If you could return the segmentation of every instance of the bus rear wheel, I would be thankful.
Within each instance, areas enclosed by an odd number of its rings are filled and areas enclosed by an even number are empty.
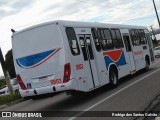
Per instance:
[[[145,66],[145,71],[148,71],[149,69],[149,63],[146,59]]]
[[[112,87],[117,87],[118,83],[118,79],[117,70],[115,68],[111,68],[109,72],[109,77],[110,83]]]

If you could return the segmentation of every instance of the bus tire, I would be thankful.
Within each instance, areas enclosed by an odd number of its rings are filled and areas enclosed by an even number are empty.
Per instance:
[[[147,59],[145,62],[145,66],[144,70],[147,71],[149,70],[149,65],[150,67],[149,62]]]
[[[116,69],[117,68],[111,67],[110,71],[109,72],[109,77],[110,83],[112,87],[117,87],[118,85],[118,73]]]

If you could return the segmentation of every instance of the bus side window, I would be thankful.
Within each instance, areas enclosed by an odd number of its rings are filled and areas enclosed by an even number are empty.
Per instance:
[[[91,42],[91,38],[90,37],[86,37],[86,43],[88,47],[88,49],[89,55],[91,60],[94,59],[93,50],[92,49]]]
[[[130,30],[130,34],[132,42],[133,45],[136,46],[140,45],[140,40],[138,30],[132,29]]]
[[[84,37],[80,37],[79,39],[80,41],[80,45],[83,53],[84,61],[87,61],[88,60],[86,47],[84,39]]]
[[[135,29],[134,31],[136,35],[136,43],[137,45],[141,45],[141,39],[139,30]]]
[[[119,45],[120,48],[123,48],[124,46],[122,41],[122,37],[119,29],[115,30],[117,38]]]
[[[100,29],[101,37],[102,49],[105,50],[107,49],[107,42],[105,38],[104,31],[103,29]]]
[[[69,44],[71,52],[73,55],[79,55],[80,54],[80,50],[78,44],[75,32],[73,28],[71,27],[66,27],[66,32]]]
[[[140,31],[140,33],[141,41],[140,41],[142,45],[146,44],[147,41],[146,40],[145,33],[143,29],[138,30]]]
[[[104,29],[104,32],[105,38],[107,41],[107,46],[106,44],[107,49],[113,49],[114,48],[113,43],[113,41],[111,37],[111,33],[109,29]]]
[[[131,47],[130,40],[128,35],[124,35],[123,38],[126,48],[126,52],[130,52],[132,50]]]
[[[129,30],[130,38],[131,36],[132,45],[134,46],[135,45],[134,40],[134,31],[133,30]]]
[[[100,42],[98,38],[97,30],[94,28],[91,29],[91,30],[93,38],[95,45],[97,51],[100,52],[101,51],[101,47]]]
[[[114,48],[123,48],[124,46],[122,40],[121,34],[119,29],[111,29],[111,32],[114,46],[116,47]]]
[[[98,38],[101,44],[102,50],[106,50],[107,48],[106,49],[106,44],[107,44],[105,39],[103,29],[98,29]]]
[[[99,28],[98,31],[98,38],[100,39],[102,48],[104,50],[113,49],[114,48],[112,39],[111,38],[111,34],[109,29],[105,28]]]

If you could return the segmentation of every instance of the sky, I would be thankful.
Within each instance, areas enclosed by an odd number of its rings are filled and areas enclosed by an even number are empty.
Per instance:
[[[96,0],[0,0],[0,46],[4,55],[12,48],[11,41],[11,36],[12,34],[11,29],[15,29],[17,31],[27,27],[30,26],[37,24],[55,20],[62,20],[79,21],[89,22],[112,23],[120,24],[137,25],[141,25],[146,26],[149,28],[152,24],[154,29],[155,28],[159,28],[152,0]],[[160,16],[160,0],[155,0],[156,5],[159,16]],[[0,76],[4,74],[3,73],[2,70],[0,65]]]

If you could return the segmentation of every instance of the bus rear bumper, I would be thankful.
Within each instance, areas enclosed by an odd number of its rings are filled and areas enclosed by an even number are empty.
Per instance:
[[[76,87],[75,82],[74,82],[70,80],[68,83],[54,85],[42,87],[37,88],[33,89],[29,89],[25,90],[19,89],[20,93],[22,97],[28,97],[40,95],[49,94],[53,93],[58,92],[69,90],[76,90]]]

